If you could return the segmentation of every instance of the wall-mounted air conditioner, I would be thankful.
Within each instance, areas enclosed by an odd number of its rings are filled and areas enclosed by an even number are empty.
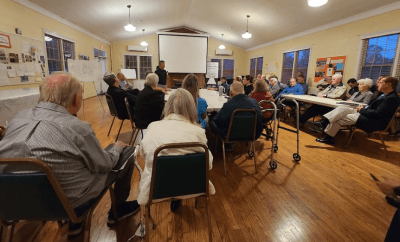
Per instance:
[[[143,52],[147,52],[147,47],[145,46],[138,46],[128,45],[128,51]]]
[[[222,55],[229,56],[233,55],[233,51],[231,50],[220,49],[216,49],[216,55]]]

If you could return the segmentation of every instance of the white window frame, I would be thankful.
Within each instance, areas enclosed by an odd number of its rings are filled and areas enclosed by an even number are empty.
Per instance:
[[[360,36],[359,46],[357,59],[356,60],[356,66],[354,75],[356,78],[361,71],[362,64],[361,66],[361,64],[363,41],[367,39],[379,37],[389,35],[395,34],[399,34],[399,38],[398,42],[397,47],[395,58],[393,65],[391,76],[397,76],[398,73],[396,73],[397,67],[400,60],[400,28],[394,28],[394,29],[364,34]]]
[[[233,76],[234,78],[232,79],[235,79],[236,75],[235,76],[236,70],[236,62],[235,58],[231,58],[217,57],[211,57],[210,60],[211,62],[211,59],[216,59],[223,60],[227,59],[228,60],[233,60],[234,62],[234,68],[233,66],[234,70]],[[220,79],[223,75],[223,64],[222,62],[221,71],[221,76],[219,77]]]
[[[66,37],[55,32],[54,32],[44,29],[43,32],[44,47],[46,66],[46,74],[49,75],[48,60],[46,43],[45,38],[46,35],[50,35],[60,39],[68,41],[74,43],[74,54],[75,54],[74,58],[75,60],[77,55],[76,50],[76,41],[73,39]],[[64,48],[63,50],[62,40],[61,43],[59,41],[60,48],[59,46],[60,53],[62,70],[60,71],[65,71]]]
[[[309,69],[310,66],[309,66],[312,53],[312,46],[302,46],[304,47],[300,47],[282,51],[281,56],[281,60],[280,62],[282,66],[281,67],[281,75],[279,80],[281,80],[283,73],[284,65],[283,67],[284,62],[282,61],[284,61],[283,57],[285,53],[294,52],[295,52],[295,56],[293,64],[292,73],[292,77],[294,77],[296,73],[295,73],[298,57],[298,52],[302,50],[310,49],[309,59],[308,63],[307,72],[307,77],[311,77],[308,75]],[[307,80],[304,81],[307,83]]]
[[[124,69],[126,69],[126,65],[125,56],[137,56],[137,61],[138,65],[137,70],[138,68],[137,78],[136,80],[146,80],[144,79],[140,79],[140,57],[143,56],[147,56],[152,58],[151,63],[151,70],[153,70],[153,64],[154,56],[151,54],[136,54],[128,53],[124,53],[123,56],[123,65]]]

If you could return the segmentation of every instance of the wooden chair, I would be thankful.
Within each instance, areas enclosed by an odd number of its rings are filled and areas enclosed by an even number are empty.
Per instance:
[[[107,136],[111,135],[110,134],[111,129],[113,125],[114,121],[116,117],[120,120],[122,121],[120,127],[115,141],[117,141],[122,127],[123,123],[126,119],[129,119],[126,117],[122,117],[118,112],[116,108],[112,97],[108,94],[106,94],[106,97],[107,103],[109,107],[110,113],[113,117],[113,119],[108,133]]]
[[[222,142],[223,155],[224,167],[224,173],[226,177],[226,166],[225,147],[225,143],[228,143],[236,141],[245,142],[251,142],[251,146],[248,152],[249,156],[253,158],[254,162],[255,169],[255,173],[257,174],[256,153],[254,150],[254,143],[256,134],[257,124],[257,111],[253,109],[237,109],[232,114],[228,130],[227,136],[223,137],[219,134],[217,135],[216,146],[217,146],[218,137]]]
[[[209,241],[212,241],[211,217],[209,206],[209,152],[206,144],[193,142],[194,143],[182,143],[166,144],[159,147],[155,150],[154,157],[150,189],[150,195],[149,200],[144,209],[145,215],[145,235],[146,241],[149,241],[149,221],[153,224],[152,228],[155,229],[155,225],[153,220],[150,215],[151,205],[157,203],[164,202],[168,202],[174,199],[186,199],[198,197],[205,197],[209,237]],[[159,156],[160,152],[167,149],[181,149],[190,148],[193,147],[200,147],[204,149],[204,153],[197,153],[175,156]],[[197,208],[197,201],[195,205]]]
[[[131,123],[132,130],[132,134],[129,142],[129,146],[131,143],[133,138],[133,145],[134,144],[139,133],[139,129],[135,126],[135,124],[133,120],[133,114],[131,112],[130,103],[129,105],[128,98],[125,98],[125,103],[129,118],[129,119]],[[134,140],[133,137],[134,135],[135,135]],[[143,137],[143,133],[142,131],[142,135]]]
[[[398,107],[396,111],[394,113],[389,123],[385,129],[380,131],[380,130],[372,132],[373,133],[379,133],[382,144],[383,145],[386,157],[389,157],[387,151],[387,150],[382,134],[384,132],[388,132],[392,124],[395,120],[396,114],[400,111],[400,107]],[[348,142],[346,146],[346,148],[348,148],[352,139],[353,136],[357,128],[354,124],[353,126],[348,126],[348,128],[350,131],[350,136]],[[369,133],[368,134],[369,136]]]
[[[88,205],[88,209],[81,214],[77,214],[58,181],[50,166],[44,162],[36,159],[28,158],[12,158],[8,159],[0,159],[0,165],[6,165],[19,173],[0,173],[0,220],[2,226],[11,226],[10,242],[12,241],[14,229],[16,224],[19,220],[38,221],[57,221],[60,228],[69,221],[76,223],[83,222],[86,218],[85,231],[85,241],[90,241],[90,236],[91,218],[94,210],[107,191],[109,189],[113,207],[114,217],[117,218],[117,211],[114,205],[114,192],[111,185],[100,194],[97,198],[92,200]],[[27,167],[36,169],[38,172],[22,172],[27,170]],[[3,229],[3,228],[0,229],[0,241]]]

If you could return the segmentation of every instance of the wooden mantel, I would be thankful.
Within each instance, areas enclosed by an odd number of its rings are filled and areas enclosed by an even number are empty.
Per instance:
[[[183,82],[184,77],[191,73],[168,73],[167,82],[167,87],[170,88],[175,86],[175,82]],[[205,74],[199,74],[193,73],[197,76],[198,80],[198,83],[200,88],[204,88],[206,86],[205,83]]]

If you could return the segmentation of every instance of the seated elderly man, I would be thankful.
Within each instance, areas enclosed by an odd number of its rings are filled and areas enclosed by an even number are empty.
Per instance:
[[[43,81],[40,85],[40,96],[38,105],[34,108],[22,111],[15,116],[8,125],[5,136],[0,143],[0,158],[25,157],[38,159],[47,163],[52,169],[76,212],[81,213],[91,205],[94,199],[98,197],[100,193],[116,180],[115,187],[115,196],[119,219],[138,212],[139,208],[138,201],[126,202],[130,192],[131,180],[134,164],[131,160],[117,177],[117,173],[111,171],[119,161],[120,155],[127,145],[119,141],[107,149],[103,150],[90,124],[82,121],[75,116],[80,109],[83,101],[82,87],[80,81],[66,73],[56,73]],[[82,229],[84,223],[70,224],[70,235],[77,235]],[[111,225],[115,223],[113,213],[109,212],[107,224]],[[6,167],[3,172],[13,172]]]
[[[326,136],[323,138],[315,140],[322,143],[330,144],[334,144],[334,137],[342,126],[355,125],[362,130],[366,132],[371,132],[379,130],[383,130],[386,128],[400,103],[400,100],[396,90],[398,79],[391,77],[385,77],[378,82],[378,90],[382,92],[383,94],[373,100],[366,106],[360,106],[355,109],[347,107],[340,107],[324,115],[325,119],[321,122],[325,129]]]
[[[336,74],[332,76],[332,84],[322,91],[317,94],[318,97],[325,98],[338,99],[342,99],[342,100],[346,98],[346,88],[342,83],[342,75],[340,74]],[[300,115],[300,124],[304,124],[308,121],[307,120],[318,115],[322,115],[328,112],[333,110],[333,108],[325,106],[313,104],[310,108],[308,108],[304,114]]]
[[[119,81],[119,87],[122,89],[126,90],[130,89],[128,90],[133,90],[133,88],[132,84],[129,83],[123,73],[119,72],[118,74],[117,72],[117,77]]]
[[[274,77],[270,79],[270,91],[273,97],[276,98],[277,94],[278,96],[281,89],[282,90],[287,87],[287,85],[279,82],[277,78]]]
[[[119,114],[124,119],[129,119],[129,117],[126,108],[125,101],[126,96],[127,98],[131,108],[131,113],[134,113],[134,109],[135,105],[136,97],[138,95],[139,91],[138,89],[130,90],[124,90],[119,87],[120,85],[119,79],[111,72],[107,72],[106,74],[105,72],[103,79],[109,86],[107,92],[113,99],[114,104]]]
[[[141,91],[137,97],[135,107],[134,118],[136,126],[141,129],[146,129],[149,124],[155,121],[160,120],[161,116],[164,106],[164,94],[161,90],[157,88],[159,78],[157,74],[151,73],[146,76],[146,82],[145,80],[146,87]]]
[[[221,109],[218,113],[213,119],[210,123],[210,127],[213,132],[219,134],[223,137],[226,137],[228,130],[232,114],[237,109],[253,109],[257,111],[257,118],[256,139],[261,135],[262,129],[262,116],[260,108],[256,100],[244,94],[244,86],[240,83],[236,82],[231,85],[230,91],[230,95],[232,99],[225,103]]]

